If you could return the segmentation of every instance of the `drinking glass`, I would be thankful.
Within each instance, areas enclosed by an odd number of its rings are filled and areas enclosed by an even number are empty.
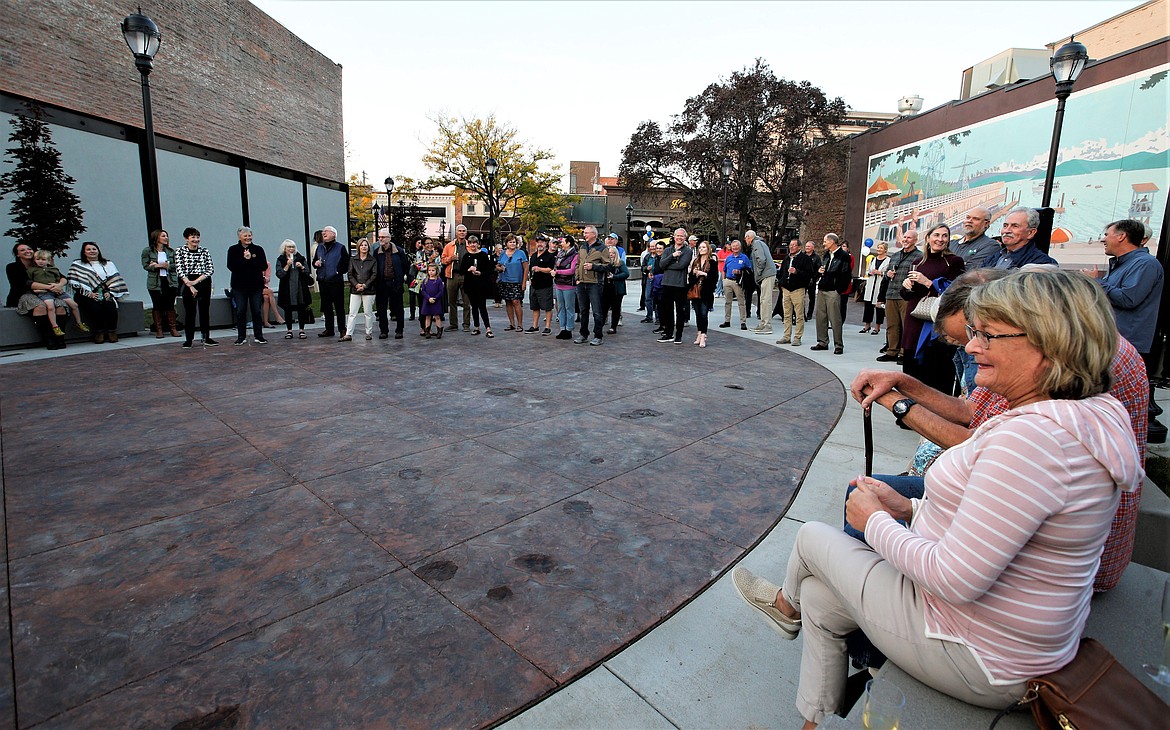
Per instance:
[[[1164,584],[1162,595],[1161,606],[1162,659],[1160,664],[1145,663],[1141,667],[1154,681],[1164,685],[1170,685],[1170,580]]]
[[[862,720],[863,726],[868,730],[897,730],[905,704],[905,697],[901,689],[891,682],[885,679],[875,678],[867,682],[866,687]]]

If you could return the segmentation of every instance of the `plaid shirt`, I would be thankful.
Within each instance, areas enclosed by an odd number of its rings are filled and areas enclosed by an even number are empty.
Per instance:
[[[175,260],[175,272],[181,281],[193,281],[201,276],[211,277],[215,271],[210,253],[206,248],[200,246],[192,252],[185,244],[176,249]]]
[[[1119,337],[1118,351],[1112,363],[1113,384],[1110,393],[1121,402],[1129,415],[1139,454],[1143,464],[1146,454],[1148,427],[1149,386],[1145,365],[1136,349],[1124,337]],[[1106,541],[1094,583],[1094,592],[1104,592],[1116,586],[1130,561],[1134,545],[1141,490],[1140,486],[1132,492],[1123,492]],[[1006,399],[981,387],[976,387],[967,399],[974,412],[969,428],[974,429],[992,417],[1009,409]]]

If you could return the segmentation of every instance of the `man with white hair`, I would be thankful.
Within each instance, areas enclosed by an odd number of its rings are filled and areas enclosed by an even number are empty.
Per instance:
[[[1037,232],[1040,222],[1038,213],[1034,208],[1018,207],[1011,210],[1005,218],[1001,232],[1002,247],[1000,251],[991,255],[983,262],[983,266],[991,266],[1004,269],[1014,269],[1030,264],[1058,264],[1055,259],[1041,251],[1032,240]]]
[[[263,335],[261,312],[263,289],[265,285],[264,276],[268,264],[264,250],[260,246],[253,243],[253,233],[249,227],[242,226],[237,229],[238,242],[227,250],[227,267],[231,273],[230,285],[236,312],[237,336],[236,345],[242,345],[246,343],[247,325],[250,312],[254,335],[254,342],[258,344],[268,344]]]
[[[774,306],[773,297],[777,273],[777,268],[767,244],[753,231],[749,230],[743,235],[751,258],[752,268],[759,294],[757,310],[759,323],[753,332],[762,335],[770,335],[773,331],[771,320],[771,315]]]
[[[373,251],[377,273],[375,293],[375,308],[380,332],[379,339],[387,339],[389,335],[389,318],[395,321],[395,339],[403,339],[404,317],[403,290],[414,271],[406,251],[392,242],[388,228],[381,228],[378,232],[378,247]],[[390,316],[386,313],[389,307]]]
[[[313,254],[313,265],[317,272],[317,280],[321,298],[322,317],[325,321],[325,330],[317,335],[321,337],[334,337],[334,319],[340,337],[346,335],[346,323],[344,303],[345,278],[348,271],[350,255],[347,247],[336,241],[337,230],[330,225],[321,230],[321,241]]]

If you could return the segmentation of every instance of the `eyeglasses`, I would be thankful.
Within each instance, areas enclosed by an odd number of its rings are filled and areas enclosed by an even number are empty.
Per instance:
[[[996,334],[992,334],[976,329],[968,323],[965,328],[968,339],[977,339],[981,348],[985,349],[989,348],[992,340],[1010,338],[1024,337],[1027,334],[1022,332],[1016,333]]]

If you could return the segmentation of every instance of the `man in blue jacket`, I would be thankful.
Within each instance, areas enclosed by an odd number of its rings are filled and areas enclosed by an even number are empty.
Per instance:
[[[317,272],[317,278],[321,299],[321,309],[326,328],[318,337],[334,337],[334,321],[336,317],[337,329],[340,336],[346,335],[346,325],[344,303],[344,294],[345,278],[348,271],[350,255],[347,247],[336,240],[336,229],[327,225],[321,232],[321,240],[313,255],[313,265]]]
[[[1016,269],[1028,264],[1057,264],[1057,261],[1039,249],[1032,240],[1039,226],[1039,215],[1035,209],[1018,207],[1009,212],[1004,221],[1001,233],[1001,250],[986,259],[982,265],[1004,269]]]

